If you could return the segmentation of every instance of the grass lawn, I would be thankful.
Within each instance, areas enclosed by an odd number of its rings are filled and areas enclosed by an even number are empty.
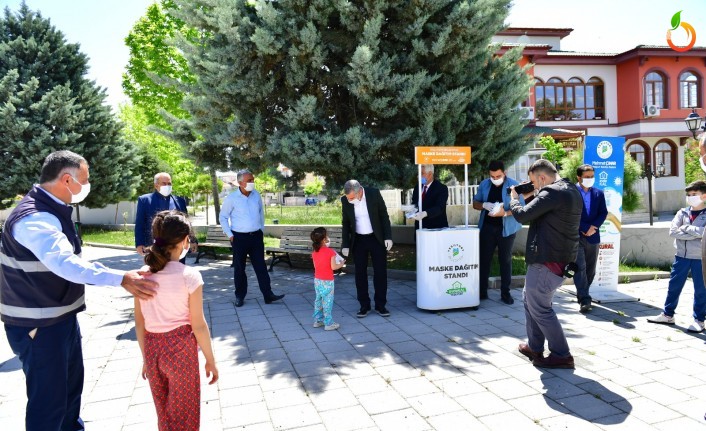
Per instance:
[[[129,246],[134,246],[134,235],[132,231],[108,231],[89,226],[85,226],[82,233],[84,241],[88,242]],[[388,254],[388,268],[402,270],[416,270],[416,246],[396,244]],[[619,272],[642,272],[669,271],[669,266],[664,268],[640,266],[634,263],[628,264],[620,263]],[[523,255],[513,255],[512,275],[523,275],[527,272]],[[495,254],[491,263],[491,276],[500,276],[499,265]],[[264,238],[265,247],[279,247],[279,239],[268,236]],[[340,210],[338,216],[338,222],[320,221],[321,224],[340,224]],[[228,254],[231,250],[225,248],[216,250],[219,253]],[[197,235],[200,242],[205,242],[205,233]],[[310,207],[312,216],[319,206]]]
[[[265,224],[273,224],[273,219],[277,219],[279,224],[306,225],[341,225],[341,209],[339,204],[329,204],[327,205],[303,206],[287,206],[265,207]]]
[[[96,243],[129,246],[134,247],[135,241],[134,233],[132,230],[116,231],[105,230],[91,226],[82,226],[82,237],[83,241]]]

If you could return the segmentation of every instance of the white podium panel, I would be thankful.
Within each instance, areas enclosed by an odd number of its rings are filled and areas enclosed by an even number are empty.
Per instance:
[[[416,231],[417,251],[416,255],[417,265],[417,307],[421,309],[432,310],[475,307],[479,305],[479,274],[478,270],[479,256],[479,229],[461,227],[459,228],[431,229],[420,229]]]

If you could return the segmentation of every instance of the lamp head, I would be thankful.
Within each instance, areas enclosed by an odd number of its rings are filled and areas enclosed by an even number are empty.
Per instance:
[[[695,139],[697,130],[701,129],[702,118],[696,113],[695,108],[692,108],[692,112],[685,118],[685,122],[689,131],[691,132]]]

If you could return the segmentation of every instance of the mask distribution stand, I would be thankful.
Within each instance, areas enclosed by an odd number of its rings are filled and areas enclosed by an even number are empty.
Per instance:
[[[471,147],[415,147],[415,162],[418,166],[418,211],[423,211],[421,176],[421,164],[464,164],[464,187],[462,195],[465,212],[464,225],[450,228],[434,229],[423,229],[423,220],[419,220],[419,228],[416,232],[417,290],[417,308],[431,310],[475,307],[479,306],[479,273],[478,269],[479,253],[479,230],[468,226],[468,166],[471,162]]]

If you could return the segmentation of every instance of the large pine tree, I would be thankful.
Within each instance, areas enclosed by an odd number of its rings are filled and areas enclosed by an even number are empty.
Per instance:
[[[85,157],[90,165],[92,190],[84,204],[89,207],[101,207],[131,196],[140,176],[135,172],[136,154],[134,147],[123,139],[119,123],[115,119],[109,106],[105,104],[105,91],[85,77],[87,70],[87,57],[81,53],[77,44],[67,43],[63,34],[39,13],[33,12],[23,3],[15,15],[6,7],[0,21],[0,143],[0,175],[5,180],[0,183],[0,207],[9,205],[15,196],[26,193],[38,179],[43,160],[50,153],[57,150],[71,150]]]
[[[191,115],[190,122],[174,122],[178,133],[202,147],[228,148],[231,161],[238,166],[280,162],[297,171],[313,171],[338,184],[351,177],[378,184],[407,185],[413,176],[413,146],[470,145],[473,149],[472,174],[481,174],[490,159],[513,160],[526,149],[527,142],[521,138],[522,121],[513,109],[528,94],[529,78],[517,64],[519,50],[497,57],[490,38],[503,28],[511,0],[366,0],[277,0],[175,0],[170,13],[198,31],[202,38],[179,44],[197,81],[188,87],[184,106]]]

